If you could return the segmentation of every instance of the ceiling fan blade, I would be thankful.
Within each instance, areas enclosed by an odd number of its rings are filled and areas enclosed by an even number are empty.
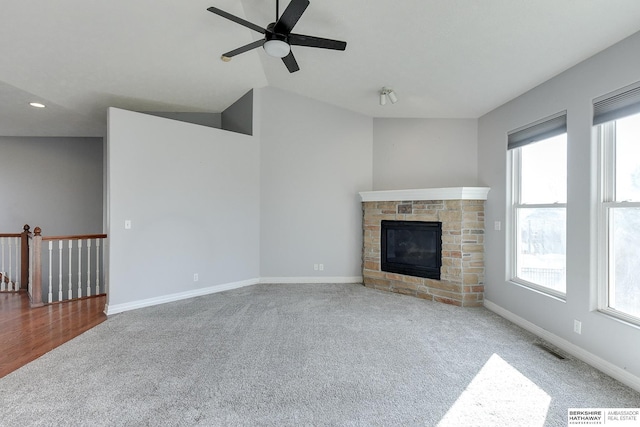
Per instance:
[[[292,51],[288,54],[288,55],[282,58],[282,60],[286,66],[290,73],[291,73],[295,72],[299,70],[299,67],[295,58]]]
[[[265,29],[257,25],[243,19],[235,16],[229,13],[214,7],[210,7],[206,10],[223,17],[234,22],[244,26],[260,33],[265,34]]]
[[[343,41],[334,40],[311,36],[298,34],[290,34],[288,40],[290,45],[294,45],[311,47],[328,49],[339,50],[345,50],[347,43]]]
[[[260,47],[264,44],[264,40],[262,39],[248,44],[231,51],[223,54],[222,56],[227,58],[231,58],[235,56],[253,49]]]
[[[278,34],[289,34],[300,18],[301,16],[309,5],[309,0],[292,0],[287,7],[274,26],[274,32]]]

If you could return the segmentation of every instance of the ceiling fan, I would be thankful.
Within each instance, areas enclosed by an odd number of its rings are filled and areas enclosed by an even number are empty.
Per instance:
[[[265,35],[264,39],[253,42],[223,54],[221,59],[228,62],[234,56],[262,46],[268,55],[281,58],[290,73],[298,71],[299,67],[291,49],[292,45],[338,50],[345,50],[346,42],[305,35],[297,34],[291,32],[294,27],[310,3],[309,0],[292,0],[280,17],[279,14],[279,1],[276,0],[276,21],[271,23],[265,28],[259,26],[214,7],[210,7],[206,10]]]

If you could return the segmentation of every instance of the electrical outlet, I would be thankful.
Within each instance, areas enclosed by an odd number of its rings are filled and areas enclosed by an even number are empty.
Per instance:
[[[501,221],[494,221],[494,230],[499,231],[501,230]]]
[[[575,320],[574,321],[574,332],[578,334],[581,334],[581,321]]]
[[[324,266],[323,264],[319,264],[319,270],[322,271],[324,270]]]
[[[313,268],[316,272],[317,270],[318,272],[319,266],[318,264],[314,264],[313,267]]]
[[[200,281],[199,280],[199,276],[198,273],[194,273],[193,277],[193,281],[196,282]]]

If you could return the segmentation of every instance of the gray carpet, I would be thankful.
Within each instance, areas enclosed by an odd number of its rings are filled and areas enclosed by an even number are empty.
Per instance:
[[[355,426],[437,425],[444,426],[566,426],[568,407],[640,407],[640,394],[575,359],[559,359],[535,345],[539,339],[483,308],[461,308],[373,290],[357,285],[258,285],[250,287],[114,315],[97,327],[0,380],[3,426],[55,425],[112,426],[342,425]]]

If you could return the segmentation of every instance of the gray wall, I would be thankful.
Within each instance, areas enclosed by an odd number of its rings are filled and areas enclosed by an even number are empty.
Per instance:
[[[272,88],[257,91],[261,160],[261,277],[361,277],[362,213],[358,192],[371,190],[372,164],[372,119],[368,117]],[[324,263],[324,271],[315,271],[312,266],[317,263]]]
[[[143,112],[143,113],[156,116],[185,122],[205,126],[221,129],[222,127],[222,113],[209,113],[187,112]]]
[[[477,184],[477,119],[388,119],[378,118],[373,120],[373,190],[380,190],[472,186]]]
[[[251,135],[253,134],[253,102],[254,98],[252,89],[221,113],[221,128],[230,131]]]
[[[543,329],[635,375],[640,377],[640,329],[613,319],[596,311],[597,238],[596,197],[597,191],[596,142],[592,135],[592,102],[594,98],[640,80],[640,32],[591,58],[484,116],[479,121],[479,184],[491,187],[486,207],[486,222],[505,221],[506,209],[507,156],[506,147],[506,132],[563,110],[567,110],[568,130],[567,282],[567,295],[566,302],[540,294],[506,281],[506,236],[504,231],[496,231],[488,227],[485,241],[486,267],[486,299]],[[573,333],[573,319],[582,320],[582,335]]]
[[[109,268],[109,308],[156,298],[158,302],[167,296],[252,279],[259,278],[259,147],[256,139],[245,135],[112,108],[109,112],[108,154],[110,263]],[[124,220],[132,220],[132,229],[124,230]],[[199,273],[199,282],[193,282],[193,273]]]
[[[43,138],[21,137],[0,137],[0,224],[0,231],[7,233],[19,233],[25,223],[29,224],[32,230],[37,226],[41,226],[44,236],[103,233],[103,138]]]
[[[216,128],[249,135],[253,135],[253,91],[250,90],[221,113],[178,112],[143,112],[143,113],[174,120]]]

